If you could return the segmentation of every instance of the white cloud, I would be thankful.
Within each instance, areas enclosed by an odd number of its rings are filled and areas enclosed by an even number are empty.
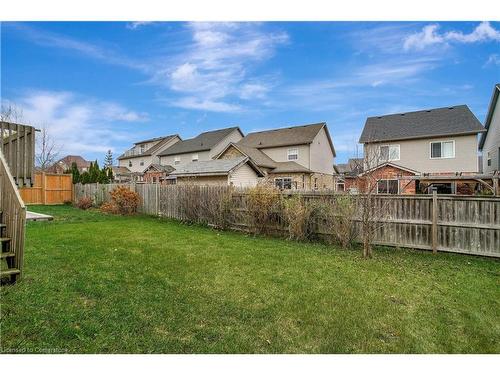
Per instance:
[[[422,50],[429,46],[440,44],[447,44],[448,42],[467,43],[471,43],[489,41],[500,41],[500,31],[493,28],[489,22],[481,22],[471,33],[465,34],[460,31],[452,31],[444,33],[438,33],[439,25],[437,24],[427,25],[419,32],[410,35],[405,38],[403,46],[405,50]]]
[[[87,153],[94,152],[103,153],[109,149],[114,150],[113,143],[130,139],[131,135],[117,127],[118,123],[131,123],[147,121],[147,114],[132,111],[117,103],[111,102],[104,102],[90,98],[83,98],[71,92],[33,91],[12,100],[3,100],[3,102],[10,103],[21,109],[23,122],[38,127],[47,127],[56,144],[60,147],[62,154]]]
[[[485,67],[491,65],[500,66],[500,55],[498,54],[491,54],[486,62],[483,67]]]
[[[287,42],[288,38],[287,34],[266,32],[261,29],[260,24],[250,23],[190,23],[187,27],[192,40],[183,52],[168,60],[171,67],[158,70],[150,82],[165,85],[171,90],[187,96],[170,101],[170,105],[186,108],[220,112],[238,111],[243,109],[242,105],[234,102],[238,99],[249,100],[257,98],[263,98],[269,89],[269,84],[260,84],[250,75],[254,65],[272,56],[277,46]]]
[[[137,21],[135,22],[131,22],[126,24],[126,28],[130,29],[131,30],[135,30],[142,27],[153,23],[154,22],[146,21]]]

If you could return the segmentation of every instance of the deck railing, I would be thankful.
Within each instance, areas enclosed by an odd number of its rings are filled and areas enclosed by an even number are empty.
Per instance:
[[[7,122],[0,122],[0,149],[3,153],[4,157],[16,184],[20,187],[27,186],[31,186],[33,182],[34,170],[35,140],[35,127]]]
[[[1,223],[5,224],[6,236],[10,238],[10,252],[15,253],[13,267],[18,269],[22,272],[24,249],[26,214],[26,208],[21,198],[2,151],[0,149],[0,201]]]

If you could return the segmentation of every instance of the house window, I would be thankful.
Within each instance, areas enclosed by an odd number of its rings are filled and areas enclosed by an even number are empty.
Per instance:
[[[336,183],[336,191],[345,191],[345,182],[340,180]]]
[[[395,161],[400,159],[400,145],[382,145],[384,146],[380,146],[380,153],[379,151],[381,161]]]
[[[398,194],[399,192],[399,185],[398,180],[393,180],[386,179],[382,180],[377,181],[377,193],[380,194]]]
[[[314,190],[317,190],[318,188],[318,183],[317,185],[318,179],[316,178],[314,178]]]
[[[140,164],[140,166],[144,166],[144,161],[141,161]]]
[[[192,160],[193,162],[197,162],[199,159],[198,154],[193,154],[192,156]]]
[[[288,149],[288,160],[297,160],[298,158],[298,149],[296,148],[291,148],[293,149]]]
[[[432,142],[430,143],[431,155],[431,159],[450,158],[454,158],[455,156],[455,142],[453,141],[445,141],[441,142]]]
[[[176,165],[180,164],[180,156],[175,156],[174,159],[174,165]]]
[[[140,148],[140,152],[141,154],[145,152],[145,145],[141,145]]]
[[[489,152],[487,152],[487,166],[491,166],[491,153]]]
[[[275,186],[279,188],[280,189],[291,189],[292,187],[292,179],[288,177],[284,178],[275,178]]]
[[[128,166],[131,167],[132,167],[132,161],[129,161]]]

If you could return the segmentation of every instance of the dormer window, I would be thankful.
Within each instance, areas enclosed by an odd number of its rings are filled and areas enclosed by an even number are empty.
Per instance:
[[[193,154],[192,156],[192,160],[193,162],[197,162],[199,159],[198,154]]]
[[[174,159],[174,165],[176,165],[180,164],[180,156],[175,156]]]
[[[288,149],[288,160],[297,160],[298,158],[298,149],[296,148],[290,148],[292,149]]]
[[[141,154],[145,152],[146,146],[147,145],[141,145],[140,148],[140,152]]]

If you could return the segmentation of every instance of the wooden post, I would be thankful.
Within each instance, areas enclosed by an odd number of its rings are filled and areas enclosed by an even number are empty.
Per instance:
[[[42,172],[41,175],[41,191],[42,205],[45,205],[46,203],[46,177],[45,172]]]
[[[499,182],[499,178],[496,176],[494,176],[493,179],[493,187],[495,197],[500,195]]]
[[[437,229],[438,208],[437,191],[433,189],[432,196],[432,250],[435,255],[437,252],[437,236],[438,232]]]

